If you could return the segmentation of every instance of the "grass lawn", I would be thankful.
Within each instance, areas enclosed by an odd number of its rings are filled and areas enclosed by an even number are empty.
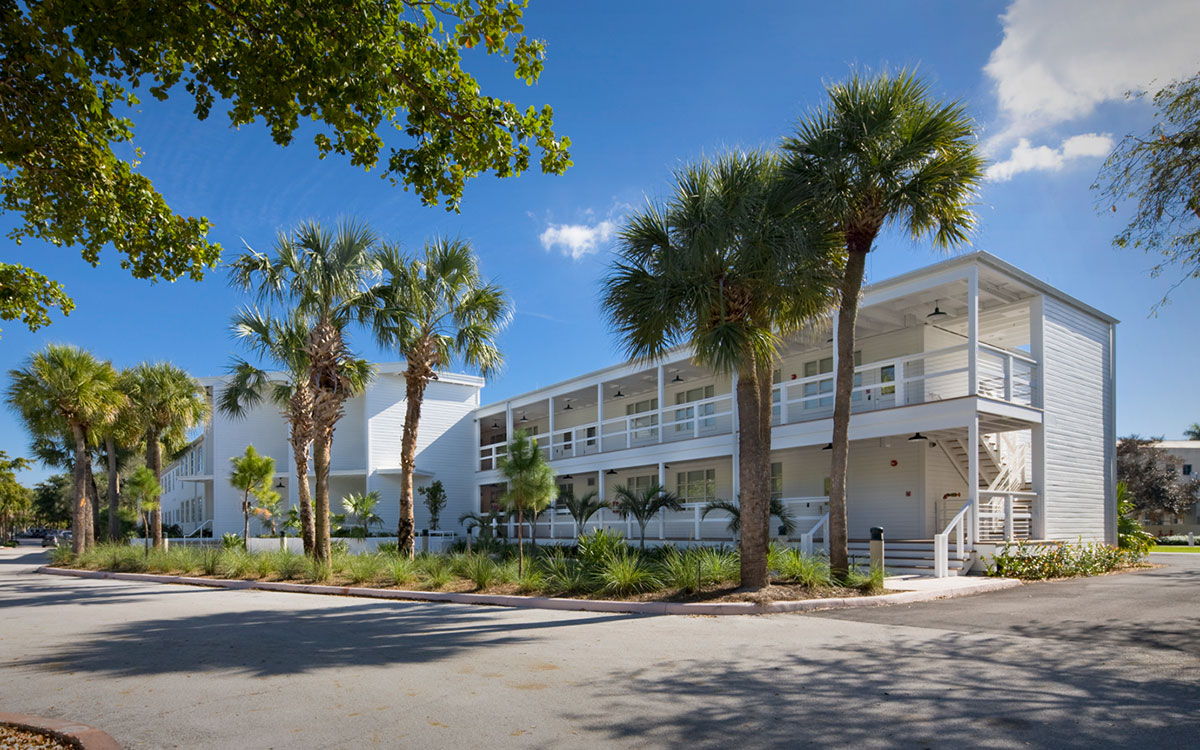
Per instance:
[[[1151,548],[1151,552],[1175,552],[1196,553],[1200,553],[1200,545],[1190,547],[1185,545],[1181,545],[1177,546],[1173,545],[1169,546],[1156,545]]]

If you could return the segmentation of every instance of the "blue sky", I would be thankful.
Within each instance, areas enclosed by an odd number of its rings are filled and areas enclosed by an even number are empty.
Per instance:
[[[1122,320],[1118,330],[1118,431],[1177,436],[1200,412],[1190,397],[1197,361],[1195,323],[1200,312],[1200,281],[1180,286],[1155,318],[1149,312],[1175,279],[1149,277],[1152,258],[1110,247],[1125,214],[1097,213],[1089,187],[1113,138],[1149,127],[1151,109],[1121,96],[1126,91],[1200,70],[1200,52],[1193,51],[1200,13],[1190,1],[1138,3],[1108,0],[1046,2],[652,3],[532,0],[525,28],[549,44],[541,83],[529,89],[485,61],[476,69],[487,91],[526,104],[552,104],[559,133],[572,137],[574,166],[561,178],[532,173],[504,181],[485,175],[470,183],[459,214],[423,207],[415,197],[334,157],[318,162],[309,134],[285,149],[274,145],[263,127],[230,128],[221,113],[199,123],[182,96],[163,105],[150,99],[135,116],[142,167],[179,213],[208,216],[229,260],[246,244],[268,250],[276,233],[308,218],[361,217],[381,234],[413,250],[438,233],[470,239],[487,273],[509,289],[518,313],[501,341],[510,365],[484,389],[487,402],[619,361],[618,345],[598,312],[597,285],[611,257],[612,232],[626,210],[667,189],[672,169],[691,159],[732,147],[773,147],[804,111],[821,104],[825,83],[843,78],[853,68],[916,66],[941,97],[963,99],[979,124],[981,141],[995,165],[978,207],[981,227],[973,246],[989,251]],[[129,278],[110,251],[94,270],[73,251],[30,242],[18,248],[5,241],[4,258],[26,263],[64,282],[78,305],[71,315],[31,335],[15,321],[3,324],[0,365],[6,372],[47,341],[75,342],[122,367],[147,359],[170,360],[198,375],[219,374],[237,348],[228,332],[228,317],[243,300],[216,271],[203,282],[149,283]],[[872,254],[867,274],[878,280],[937,260],[928,246],[887,237]],[[22,456],[28,438],[11,412],[0,413],[0,450]],[[359,334],[355,345],[369,358],[396,359]],[[35,482],[48,472],[38,469],[24,478]],[[9,229],[13,218],[0,215],[0,228]]]

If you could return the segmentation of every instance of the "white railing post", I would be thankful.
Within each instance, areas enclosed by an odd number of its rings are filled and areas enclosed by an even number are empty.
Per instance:
[[[555,520],[557,513],[554,504],[550,505],[549,512],[550,517],[549,522],[549,533],[551,538],[556,538],[556,527]]]
[[[968,373],[968,395],[975,396],[979,394],[978,379],[979,331],[978,327],[979,309],[978,301],[979,283],[979,267],[972,265],[968,277],[967,304]]]
[[[665,508],[660,508],[659,517],[659,541],[665,540]]]
[[[1014,497],[1011,493],[1004,496],[1004,537],[1007,542],[1013,541],[1014,537]]]
[[[801,553],[807,556],[813,554],[813,534],[806,532],[801,534],[800,541]]]
[[[780,387],[780,424],[789,424],[788,394],[788,381],[781,380]]]
[[[693,521],[694,527],[693,531],[694,533],[694,540],[700,541],[701,537],[701,508],[698,503],[693,505],[694,517]]]
[[[1004,400],[1011,402],[1013,399],[1013,375],[1014,371],[1013,367],[1014,363],[1012,354],[1006,354],[1004,360]]]
[[[508,537],[511,541],[515,536],[515,527],[514,520],[512,516],[510,516],[507,522]]]
[[[948,554],[947,535],[944,533],[934,534],[934,574],[936,578],[948,577]]]
[[[662,443],[664,438],[664,432],[663,428],[665,409],[665,393],[664,370],[663,364],[657,367],[657,400],[658,406],[657,413],[658,443]]]
[[[895,406],[905,406],[906,400],[904,385],[904,359],[898,359],[895,364],[894,369],[894,381],[895,383],[894,390]]]

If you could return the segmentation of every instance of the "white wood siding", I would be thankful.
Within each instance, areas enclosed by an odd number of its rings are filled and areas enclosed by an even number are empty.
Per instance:
[[[1043,376],[1045,418],[1045,533],[1048,538],[1068,540],[1102,540],[1106,538],[1107,506],[1115,501],[1108,464],[1109,446],[1113,439],[1114,422],[1110,376],[1110,329],[1107,323],[1052,297],[1045,297],[1043,308],[1044,365]]]

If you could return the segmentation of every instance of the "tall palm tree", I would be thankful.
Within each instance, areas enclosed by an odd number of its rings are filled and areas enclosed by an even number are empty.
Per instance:
[[[146,362],[124,371],[120,385],[128,398],[128,416],[146,447],[146,465],[153,474],[156,482],[162,482],[163,452],[164,446],[173,451],[185,444],[188,431],[203,423],[208,414],[208,406],[203,389],[197,381],[184,370],[167,362],[150,363]],[[150,530],[155,548],[163,547],[161,510],[155,507],[150,514]]]
[[[973,123],[961,103],[934,101],[926,84],[909,71],[871,77],[855,74],[846,82],[829,87],[827,106],[808,115],[782,144],[785,157],[783,179],[792,201],[818,217],[837,237],[847,258],[840,286],[833,424],[830,510],[831,572],[843,578],[849,569],[846,517],[846,479],[849,446],[848,433],[854,372],[855,327],[866,259],[882,229],[892,224],[916,240],[929,237],[937,248],[951,248],[965,243],[976,222],[971,205],[983,176],[984,161],[977,150]]]
[[[281,306],[308,319],[312,326],[306,335],[303,350],[308,370],[308,394],[312,400],[312,419],[314,486],[314,556],[321,561],[330,558],[329,493],[330,458],[334,429],[344,413],[344,403],[358,392],[346,364],[355,359],[347,346],[346,330],[360,315],[367,297],[366,286],[378,273],[378,262],[373,251],[377,242],[374,233],[361,222],[341,222],[331,231],[312,221],[301,224],[292,234],[278,236],[272,257],[249,249],[232,264],[231,283],[254,293],[260,303]]]
[[[393,350],[405,358],[406,413],[401,446],[401,487],[398,538],[399,549],[413,554],[414,516],[413,475],[419,423],[424,394],[428,384],[437,378],[437,372],[457,358],[486,377],[497,371],[504,361],[495,340],[511,318],[510,307],[503,289],[481,278],[476,258],[466,241],[440,239],[426,244],[423,257],[407,258],[395,247],[384,247],[377,257],[385,278],[372,291],[372,312],[370,320],[380,347]]]
[[[522,430],[516,430],[505,454],[498,462],[498,468],[508,482],[508,488],[501,499],[505,507],[517,514],[519,572],[523,574],[523,526],[525,514],[544,509],[552,503],[558,491],[553,470],[548,464],[536,440]]]
[[[230,378],[224,385],[217,399],[217,409],[234,420],[243,418],[266,399],[279,408],[289,426],[289,442],[292,448],[296,477],[301,537],[305,554],[314,554],[314,520],[308,476],[309,454],[313,441],[313,403],[309,380],[309,362],[305,348],[312,322],[296,311],[274,318],[253,308],[245,308],[235,315],[232,327],[235,335],[245,343],[259,356],[269,360],[282,371],[282,378],[277,378],[242,358],[235,358],[229,369]]]
[[[767,585],[767,554],[769,539],[770,447],[772,372],[782,337],[795,332],[831,307],[838,266],[826,233],[816,232],[781,200],[777,190],[778,161],[772,155],[752,152],[732,154],[686,166],[675,174],[675,195],[663,204],[653,203],[628,218],[620,232],[618,257],[605,281],[602,305],[633,359],[659,360],[675,345],[687,344],[695,362],[719,372],[736,374],[740,500],[742,506],[741,585],[755,590]]]
[[[1184,437],[1188,440],[1200,440],[1200,423],[1194,422],[1184,430]]]
[[[73,450],[73,490],[72,551],[80,554],[88,545],[90,518],[88,495],[86,487],[90,462],[89,443],[93,430],[113,420],[127,400],[117,387],[117,374],[109,364],[100,361],[83,349],[69,345],[51,344],[27,358],[24,366],[10,371],[10,382],[7,393],[7,402],[21,417],[33,435],[69,433]]]
[[[675,495],[666,491],[662,486],[655,484],[640,492],[627,486],[617,486],[616,491],[616,510],[623,517],[632,516],[638,525],[640,533],[640,548],[645,549],[645,529],[650,520],[662,510],[678,511],[683,509],[680,499]]]

